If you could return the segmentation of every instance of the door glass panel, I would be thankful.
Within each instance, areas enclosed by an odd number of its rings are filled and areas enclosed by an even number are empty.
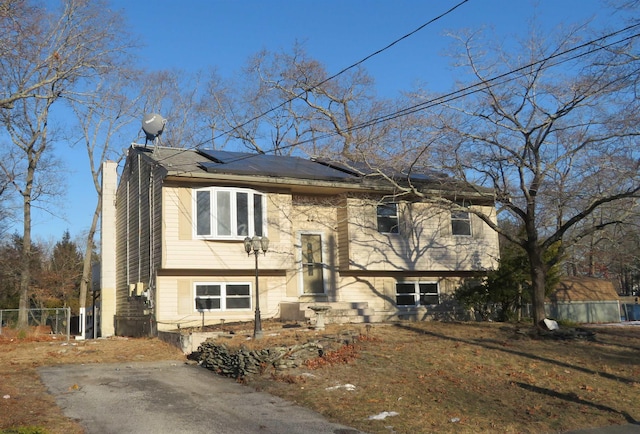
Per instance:
[[[323,294],[324,292],[322,247],[321,236],[313,234],[303,234],[301,237],[302,261],[302,268],[303,294]]]

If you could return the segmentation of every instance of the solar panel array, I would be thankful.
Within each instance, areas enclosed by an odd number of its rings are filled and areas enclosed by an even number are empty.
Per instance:
[[[355,180],[360,177],[353,171],[343,170],[311,160],[289,156],[279,156],[263,154],[255,154],[215,150],[200,150],[198,151],[211,160],[199,163],[208,173],[224,173],[242,175],[254,175],[323,180]]]

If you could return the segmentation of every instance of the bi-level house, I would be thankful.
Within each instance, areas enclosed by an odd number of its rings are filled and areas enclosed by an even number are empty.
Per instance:
[[[372,173],[313,159],[209,150],[191,150],[132,145],[118,181],[114,162],[106,162],[103,175],[102,268],[102,335],[152,335],[159,331],[224,322],[251,321],[254,317],[256,281],[262,319],[313,321],[312,305],[331,306],[328,321],[372,322],[407,319],[424,319],[453,310],[451,295],[461,280],[497,266],[499,237],[475,214],[457,211],[408,195],[398,196],[393,184]],[[496,218],[492,194],[475,189],[461,190],[454,181],[446,177],[421,175],[412,178],[412,184],[427,195],[463,202]],[[255,236],[269,238],[268,250],[259,253],[257,261],[245,251],[244,239]]]

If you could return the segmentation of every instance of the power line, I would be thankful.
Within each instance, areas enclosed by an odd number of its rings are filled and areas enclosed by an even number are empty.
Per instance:
[[[317,88],[365,62],[371,58],[389,49],[403,40],[410,37],[424,28],[441,19],[448,15],[470,0],[463,0],[458,3],[446,11],[424,23],[414,30],[395,40],[384,47],[368,55],[362,59],[332,75],[324,80],[276,106],[236,126],[200,143],[193,147],[185,148],[185,150],[195,149],[209,142],[229,134],[234,131],[269,114],[302,96],[309,91]]]
[[[314,85],[272,108],[234,127],[219,134],[211,139],[213,141],[230,133],[240,128],[269,114],[311,91],[334,79],[352,69],[360,65],[371,58],[389,49],[403,40],[408,38],[421,30],[427,26],[443,18],[470,0],[463,0],[448,10],[423,24],[414,30],[395,40],[386,46],[368,55],[362,59],[343,69],[331,76]]]
[[[520,77],[514,75],[532,67],[545,65],[539,69],[547,69],[594,53],[636,38],[640,35],[637,33],[603,45],[595,45],[612,37],[640,27],[640,23],[636,23],[560,52],[548,56],[544,58],[498,75],[475,83],[463,88],[399,110],[366,121],[344,130],[347,132],[355,131],[411,114],[445,103],[468,96],[486,89],[512,81]],[[343,70],[315,86],[315,88],[343,73],[358,64],[390,47],[402,39],[411,35],[428,24],[424,25],[357,63]],[[333,137],[339,133],[333,132],[278,148],[278,150],[291,148],[308,143]],[[547,65],[544,64],[585,48],[592,48],[585,51]],[[430,23],[445,15],[463,3],[461,2],[444,14],[428,22]],[[263,114],[255,117],[253,121],[265,115],[276,109],[272,109]],[[252,154],[237,160],[254,157]],[[249,121],[236,127],[230,131],[240,127],[251,121]],[[275,148],[266,152],[274,152]],[[293,98],[282,104],[290,102]]]
[[[639,37],[640,33],[636,33],[602,45],[594,45],[609,38],[640,27],[640,22],[563,51],[548,56],[544,58],[490,78],[475,83],[460,89],[376,118],[370,119],[343,131],[348,132],[355,131],[405,116],[473,94],[517,79],[522,76],[517,74],[527,69],[537,66],[541,66],[540,70],[548,69],[562,64],[612,47]],[[278,148],[279,150],[291,148],[308,143],[333,137],[339,133],[333,132]],[[585,48],[592,48],[583,52],[579,52],[569,57],[547,64],[550,61]],[[239,161],[257,156],[250,154],[232,161]]]
[[[640,22],[574,47],[504,73],[470,85],[463,88],[414,105],[361,123],[344,130],[344,132],[352,132],[384,122],[408,115],[451,101],[462,98],[489,88],[515,80],[519,77],[508,77],[524,70],[543,64],[557,58],[593,45],[606,39],[635,28],[640,27]],[[597,46],[591,50],[581,53],[545,66],[540,69],[547,69],[580,58],[633,39],[638,38],[640,34],[636,33],[605,45]],[[278,148],[280,150],[336,136],[338,133],[333,132],[286,146]]]

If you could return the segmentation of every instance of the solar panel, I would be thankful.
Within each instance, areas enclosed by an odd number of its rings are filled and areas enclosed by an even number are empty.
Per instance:
[[[343,180],[356,179],[357,177],[354,173],[350,173],[309,160],[297,157],[247,153],[212,150],[200,150],[198,151],[211,160],[199,163],[209,173],[226,173],[244,175],[254,174],[268,176],[324,180]]]

